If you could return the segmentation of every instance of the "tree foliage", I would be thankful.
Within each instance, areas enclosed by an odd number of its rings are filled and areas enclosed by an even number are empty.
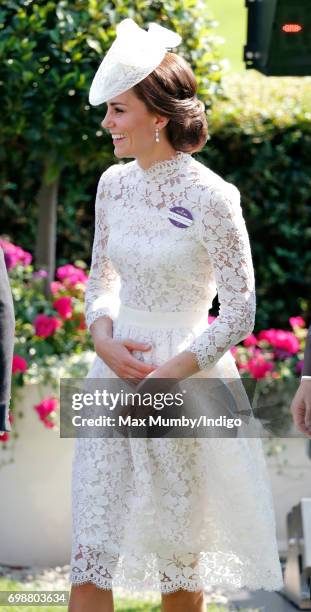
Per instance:
[[[0,40],[1,65],[0,73],[2,129],[1,138],[1,161],[14,166],[17,173],[25,161],[27,174],[31,163],[38,164],[43,169],[43,160],[48,159],[46,174],[47,181],[53,180],[66,167],[77,166],[81,172],[109,163],[111,158],[111,143],[99,127],[103,112],[103,107],[92,109],[88,103],[88,91],[95,72],[100,62],[115,38],[117,23],[127,17],[131,17],[143,28],[152,20],[181,34],[183,42],[178,49],[192,65],[196,73],[199,85],[199,94],[209,107],[216,93],[220,93],[221,64],[212,22],[207,15],[208,2],[198,3],[192,0],[160,2],[84,0],[26,0],[22,3],[8,0],[0,11],[2,30]],[[5,164],[4,173],[10,171]]]
[[[9,210],[19,216],[24,213],[28,218],[29,198],[39,210],[39,221],[32,231],[32,239],[36,239],[36,258],[39,263],[48,266],[49,280],[53,278],[55,263],[55,220],[59,190],[66,182],[69,169],[76,168],[81,175],[87,172],[96,172],[110,163],[112,152],[111,141],[99,126],[104,113],[102,107],[93,110],[88,103],[88,91],[96,69],[115,38],[117,24],[126,17],[131,17],[143,28],[152,20],[180,33],[184,42],[178,49],[192,65],[198,77],[199,91],[208,109],[217,94],[221,94],[221,63],[216,38],[213,34],[214,23],[207,15],[208,2],[191,0],[159,2],[88,0],[25,0],[21,3],[9,0],[0,9],[1,34],[0,39],[0,85],[2,122],[3,128],[0,136],[1,196]]]
[[[310,288],[311,284],[311,181],[310,170],[311,148],[311,78],[267,78],[252,71],[244,76],[231,76],[225,84],[227,99],[217,104],[210,120],[211,139],[202,156],[202,161],[230,181],[236,184],[241,192],[243,209],[251,241],[256,276],[257,302],[256,330],[272,325],[288,327],[288,317],[299,314],[305,309],[308,322],[311,318]]]

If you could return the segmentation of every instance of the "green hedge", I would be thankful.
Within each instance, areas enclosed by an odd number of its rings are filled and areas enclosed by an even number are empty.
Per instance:
[[[256,330],[269,326],[288,326],[288,317],[297,314],[305,307],[307,319],[311,318],[310,303],[311,275],[311,178],[310,171],[311,149],[311,78],[268,78],[251,71],[244,76],[236,75],[226,78],[227,100],[218,103],[210,117],[210,141],[200,156],[201,161],[236,185],[241,191],[243,208],[251,241],[256,276],[257,298]]]
[[[125,0],[114,2],[103,0],[47,0],[34,0],[22,2],[7,0],[0,9],[0,95],[1,117],[0,144],[0,200],[5,206],[0,218],[1,230],[9,233],[17,227],[25,229],[25,241],[30,243],[37,262],[46,268],[50,280],[54,277],[56,253],[55,226],[58,201],[65,201],[64,211],[66,218],[61,228],[69,238],[80,234],[76,226],[85,227],[81,222],[81,206],[76,220],[74,205],[91,196],[84,195],[100,169],[106,168],[111,162],[111,142],[101,124],[105,110],[102,105],[94,110],[88,102],[88,93],[94,74],[116,35],[116,24],[126,17],[132,17],[143,28],[152,21],[180,33],[182,40],[179,51],[193,67],[198,80],[198,94],[203,96],[207,108],[222,95],[221,81],[223,62],[221,58],[219,39],[214,32],[217,24],[209,13],[209,0],[169,0],[165,2],[145,3],[140,0]],[[89,236],[80,237],[89,243]],[[79,239],[72,247],[79,247]]]
[[[249,70],[246,74],[226,78],[224,84],[226,99],[217,101],[209,115],[210,139],[204,149],[194,157],[239,187],[242,195],[242,203],[251,241],[256,276],[257,296],[256,330],[269,326],[287,326],[289,316],[299,314],[310,296],[311,278],[311,234],[310,175],[311,143],[310,132],[311,78],[268,78]],[[58,264],[79,259],[90,261],[94,222],[94,201],[97,182],[103,167],[99,160],[98,171],[70,167],[62,179],[59,203],[58,242],[57,246]],[[14,242],[32,251],[36,229],[36,210],[33,200],[39,169],[33,162],[28,168],[28,184],[18,170],[11,176],[5,191],[4,205],[0,213],[0,225]],[[116,163],[111,144],[111,163]],[[311,315],[309,303],[308,320]]]

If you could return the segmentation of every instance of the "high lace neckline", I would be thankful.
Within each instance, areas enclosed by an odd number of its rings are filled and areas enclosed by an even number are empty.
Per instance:
[[[141,167],[137,160],[135,160],[137,168],[143,176],[147,179],[161,177],[172,170],[179,169],[181,165],[191,160],[191,154],[181,151],[176,151],[176,153],[173,157],[163,160],[153,162],[147,169]]]

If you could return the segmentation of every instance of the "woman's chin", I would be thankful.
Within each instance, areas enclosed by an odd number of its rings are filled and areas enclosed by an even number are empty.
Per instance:
[[[115,157],[119,157],[120,158],[124,156],[124,153],[115,149],[114,152]]]
[[[116,148],[114,151],[114,156],[118,158],[122,158],[133,157],[135,156],[129,153],[130,152],[122,151],[118,151]]]

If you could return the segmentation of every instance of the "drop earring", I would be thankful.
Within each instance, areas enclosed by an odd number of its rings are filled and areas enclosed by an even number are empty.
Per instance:
[[[161,142],[160,141],[160,139],[159,128],[156,128],[155,137],[156,144],[157,143]]]

